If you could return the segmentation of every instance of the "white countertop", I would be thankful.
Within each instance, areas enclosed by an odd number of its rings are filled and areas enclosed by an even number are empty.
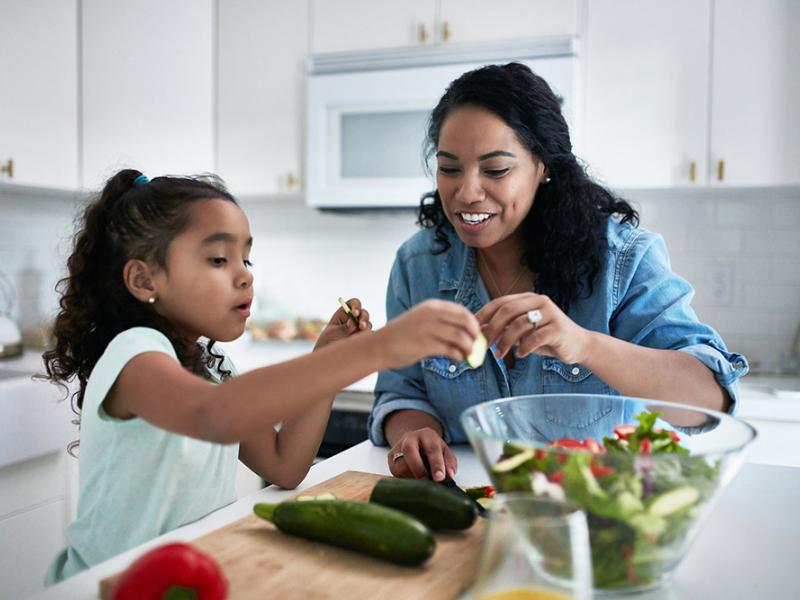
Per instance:
[[[744,464],[736,479],[725,489],[694,544],[676,572],[669,588],[656,593],[635,596],[640,600],[750,600],[754,598],[777,599],[797,597],[800,590],[800,549],[800,519],[797,515],[797,507],[800,503],[800,468]],[[99,581],[123,569],[145,551],[168,541],[191,540],[251,513],[253,503],[280,501],[347,470],[356,470],[387,474],[386,448],[375,448],[368,442],[364,442],[314,466],[297,490],[289,491],[271,487],[259,491],[194,523],[178,529],[128,551],[35,596],[43,600],[93,599],[97,597]],[[464,486],[485,484],[488,480],[469,446],[454,447],[459,463],[456,480]],[[303,597],[302,585],[298,582],[298,597]]]

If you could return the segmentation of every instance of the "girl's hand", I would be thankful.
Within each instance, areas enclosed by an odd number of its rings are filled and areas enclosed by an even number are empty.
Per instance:
[[[358,327],[341,306],[333,315],[321,333],[315,345],[314,350],[318,349],[330,343],[347,337],[355,333],[362,331],[368,331],[372,329],[372,324],[370,320],[369,312],[361,307],[361,301],[357,298],[351,298],[347,303],[354,317],[358,319]]]
[[[378,332],[382,339],[381,347],[385,360],[386,368],[398,368],[411,364],[429,356],[442,355],[457,361],[463,360],[471,351],[473,343],[481,335],[478,322],[474,315],[462,305],[453,302],[441,300],[428,300],[417,305],[393,320]]]
[[[433,480],[440,481],[444,479],[446,474],[453,478],[457,468],[457,461],[455,456],[439,434],[432,429],[427,427],[422,429],[406,432],[388,452],[388,461],[390,472],[396,477],[427,479],[428,477],[422,462],[421,453],[426,454],[430,467],[430,473]]]
[[[489,344],[496,343],[496,358],[502,358],[516,345],[516,357],[522,358],[533,352],[555,357],[568,364],[581,363],[587,361],[591,340],[591,332],[579,326],[563,313],[557,305],[544,295],[529,292],[499,297],[486,305],[476,314]],[[538,319],[535,326],[531,321],[532,317],[534,321]],[[538,315],[532,311],[538,311]]]

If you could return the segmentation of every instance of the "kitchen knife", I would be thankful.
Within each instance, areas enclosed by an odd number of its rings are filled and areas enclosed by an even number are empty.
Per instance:
[[[467,497],[470,498],[476,507],[478,515],[482,517],[487,517],[487,511],[485,507],[478,502],[457,485],[455,481],[445,472],[445,478],[439,483],[447,487],[457,491]],[[433,480],[431,475],[429,462],[425,453],[421,451],[420,455],[428,479]]]

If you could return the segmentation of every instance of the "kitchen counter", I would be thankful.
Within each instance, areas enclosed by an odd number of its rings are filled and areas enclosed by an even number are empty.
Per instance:
[[[797,567],[800,556],[796,540],[800,539],[800,522],[796,510],[800,495],[800,468],[745,464],[736,479],[725,489],[690,551],[675,573],[671,587],[658,592],[635,596],[640,600],[707,600],[713,598],[739,599],[796,597],[800,586],[800,571]],[[92,599],[97,597],[99,581],[123,569],[146,550],[170,541],[191,540],[251,513],[253,503],[281,501],[346,470],[356,470],[387,474],[386,448],[375,448],[367,441],[314,466],[297,490],[288,491],[270,487],[259,491],[200,520],[130,550],[35,596],[43,600]],[[454,447],[459,462],[458,481],[463,486],[486,484],[487,478],[469,446]],[[298,582],[298,597],[302,597],[302,585]]]

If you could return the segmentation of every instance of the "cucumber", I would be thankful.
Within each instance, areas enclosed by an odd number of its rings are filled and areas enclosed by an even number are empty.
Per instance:
[[[488,347],[488,342],[483,333],[480,333],[473,343],[470,354],[467,356],[466,361],[471,368],[478,368],[483,364]]]
[[[435,548],[435,539],[430,529],[412,516],[390,508],[370,503],[341,500],[311,500],[300,502],[292,501],[276,504],[258,503],[253,507],[256,515],[274,524],[282,532],[352,550],[398,564],[409,565],[419,565],[431,556]]]
[[[429,480],[421,480],[398,478],[382,478],[376,484],[370,496],[370,502],[403,511],[412,515],[433,529],[442,529],[463,530],[472,526],[477,516],[477,510],[473,500],[464,494]]]
[[[535,453],[532,448],[528,448],[498,462],[492,466],[492,471],[495,473],[505,473],[514,470],[535,457]]]
[[[699,500],[700,494],[696,488],[689,486],[683,486],[661,494],[652,501],[648,508],[648,512],[659,517],[666,517],[674,513],[684,509],[694,504]]]

